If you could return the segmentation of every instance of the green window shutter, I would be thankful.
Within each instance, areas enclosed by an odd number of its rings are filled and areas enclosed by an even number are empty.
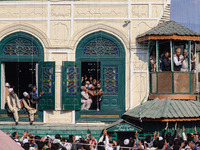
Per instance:
[[[0,80],[1,78],[1,73],[2,75],[1,69],[2,71],[2,67],[1,65],[0,73]],[[3,98],[1,96],[1,91],[0,93],[0,98]],[[1,108],[1,101],[0,103],[0,110]],[[2,90],[0,85],[0,91]],[[0,81],[1,85],[2,85],[1,81],[3,80]],[[0,63],[1,64],[1,60]],[[3,105],[3,107],[4,107],[4,106]]]
[[[76,62],[72,62],[66,61],[68,62],[63,62],[62,71],[62,109],[65,110],[80,110],[81,104],[80,86],[81,82],[80,84],[80,64],[79,66]]]
[[[114,62],[116,61],[111,62],[103,61],[105,62],[101,62],[101,87],[103,91],[101,106],[101,109],[104,110],[124,110],[124,103],[125,99],[123,98],[124,96],[125,90],[123,85],[122,87],[122,83],[124,83],[123,70],[124,72],[123,67],[120,62]]]
[[[44,93],[42,97],[39,101],[38,108],[40,110],[55,110],[55,62],[40,62],[38,66],[38,95],[40,92],[44,92]]]

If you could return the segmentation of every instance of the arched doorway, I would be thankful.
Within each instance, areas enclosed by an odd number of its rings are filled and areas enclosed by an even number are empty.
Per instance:
[[[23,92],[28,90],[28,85],[31,84],[38,86],[38,92],[42,91],[46,92],[41,100],[39,107],[41,110],[48,107],[44,105],[50,100],[47,100],[48,95],[52,94],[54,97],[54,81],[55,75],[54,63],[44,62],[44,52],[43,47],[39,40],[32,35],[24,32],[16,32],[7,36],[0,41],[0,48],[1,78],[1,109],[5,108],[4,107],[5,99],[5,82],[9,82],[12,87],[13,87],[19,98],[23,98]],[[50,103],[54,104],[54,101],[50,98],[52,102]],[[50,107],[47,108],[50,109]]]
[[[67,67],[63,70],[69,69],[68,74],[70,71],[69,67],[71,67],[71,73],[67,75],[76,74],[77,77],[73,76],[73,80],[77,84],[81,85],[81,77],[87,76],[88,80],[91,75],[93,79],[97,79],[97,81],[100,81],[103,92],[102,101],[101,100],[99,111],[97,111],[96,106],[92,106],[93,108],[89,110],[80,110],[80,93],[78,93],[79,89],[76,87],[72,90],[76,92],[71,97],[72,101],[67,103],[72,103],[72,108],[76,110],[76,120],[93,120],[97,121],[98,120],[103,121],[106,117],[109,121],[110,118],[118,119],[125,109],[125,51],[124,47],[122,43],[119,39],[112,35],[103,31],[99,31],[88,35],[81,39],[76,49],[76,62],[65,62]],[[63,97],[64,102],[67,98]],[[67,76],[64,73],[63,76]],[[70,85],[74,85],[74,83]]]

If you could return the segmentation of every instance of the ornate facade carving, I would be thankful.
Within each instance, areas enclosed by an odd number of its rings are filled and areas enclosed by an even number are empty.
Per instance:
[[[66,17],[70,17],[70,12],[71,12],[70,8],[71,10],[70,5],[51,5],[51,17],[55,17],[53,18],[59,17],[63,18]]]
[[[152,5],[152,11],[151,9],[152,13],[152,17],[154,18],[159,17],[163,8],[163,5]]]
[[[149,10],[148,5],[132,5],[132,10],[131,14],[132,12],[132,17],[135,18],[148,18],[149,13],[148,12]]]
[[[127,5],[111,5],[113,6],[105,5],[89,5],[91,6],[83,5],[77,5],[75,11],[75,16],[78,17],[123,17],[127,16],[128,12],[128,10],[126,6]]]
[[[58,44],[58,45],[63,44],[67,41],[69,34],[69,30],[67,24],[64,22],[58,22],[56,21],[54,22],[55,21],[51,22],[52,29],[51,32],[51,40],[52,40]]]
[[[0,18],[18,18],[16,17],[25,18],[47,17],[47,6],[43,5],[34,5],[34,7],[31,5],[13,5],[11,6],[0,6]]]

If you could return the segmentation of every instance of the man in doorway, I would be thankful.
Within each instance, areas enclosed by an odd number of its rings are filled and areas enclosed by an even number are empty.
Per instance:
[[[178,48],[177,47],[176,52],[174,55],[174,59],[173,57],[174,63],[174,71],[180,71],[181,69],[182,64],[184,60],[184,58],[181,54],[181,50],[182,49]]]
[[[23,93],[24,99],[22,101],[25,108],[29,114],[30,124],[31,126],[33,124],[34,118],[34,114],[35,114],[37,110],[34,108],[32,108],[30,97],[30,95],[26,92]]]
[[[188,71],[188,50],[184,49],[183,52],[184,61],[182,62],[182,66],[180,71]]]
[[[12,113],[13,113],[16,124],[17,126],[18,124],[19,119],[18,112],[21,108],[21,107],[17,94],[15,93],[14,92],[13,88],[9,88],[8,90],[9,94],[10,95],[8,95],[6,100],[7,100],[8,107]]]
[[[168,51],[166,51],[164,52],[163,61],[163,70],[161,71],[171,71],[171,58]]]
[[[88,89],[84,86],[82,86],[81,89],[82,90],[81,95],[81,101],[82,105],[81,106],[81,110],[88,110],[91,106],[92,101],[89,97],[88,93]]]
[[[31,101],[32,105],[32,107],[36,109],[36,106],[40,98],[41,98],[44,93],[45,92],[40,93],[39,97],[37,94],[37,91],[36,86],[32,86],[32,89],[29,94],[30,96]]]

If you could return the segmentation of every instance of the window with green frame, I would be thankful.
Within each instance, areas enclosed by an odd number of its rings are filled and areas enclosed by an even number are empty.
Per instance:
[[[170,93],[177,94],[187,94],[194,93],[195,89],[195,61],[196,47],[196,43],[193,41],[188,41],[168,40],[151,40],[153,41],[149,41],[149,56],[150,88],[150,93],[163,94],[172,94]]]

